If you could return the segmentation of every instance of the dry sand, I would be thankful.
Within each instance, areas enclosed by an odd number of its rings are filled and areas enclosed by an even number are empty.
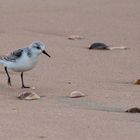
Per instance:
[[[25,73],[25,79],[26,85],[35,86],[35,92],[39,94],[42,98],[35,101],[26,101],[17,99],[16,96],[23,91],[21,88],[20,73],[10,72],[12,80],[12,87],[7,86],[7,78],[3,69],[0,65],[0,140],[37,140],[41,139],[50,140],[127,140],[140,140],[140,115],[125,113],[122,111],[135,106],[140,107],[140,86],[131,84],[132,81],[140,78],[140,23],[140,0],[129,0],[125,1],[119,0],[34,0],[0,0],[0,55],[6,54],[12,50],[25,46],[36,40],[41,40],[46,44],[48,53],[52,56],[51,59],[42,55],[36,68],[29,72]],[[131,48],[127,50],[105,51],[93,51],[87,49],[91,43],[98,41],[115,46],[126,46]],[[73,90],[79,90],[89,96],[77,99],[71,99],[67,97]],[[86,38],[82,40],[68,40],[67,37],[72,35],[78,35]]]

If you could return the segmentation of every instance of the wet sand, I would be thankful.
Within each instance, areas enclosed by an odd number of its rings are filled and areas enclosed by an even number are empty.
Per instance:
[[[9,140],[37,140],[41,139],[52,140],[91,140],[95,139],[102,140],[127,140],[140,140],[140,119],[139,114],[131,114],[123,112],[132,107],[140,107],[140,86],[131,83],[140,78],[140,57],[139,53],[140,49],[140,27],[139,23],[140,3],[138,0],[129,0],[125,1],[117,0],[74,0],[70,1],[66,0],[25,0],[21,1],[15,0],[10,0],[4,1],[0,0],[0,39],[1,43],[0,50],[0,55],[6,54],[18,48],[26,46],[35,40],[41,40],[47,45],[47,52],[51,55],[50,59],[44,55],[40,56],[39,62],[35,69],[24,74],[25,85],[36,86],[35,92],[43,98],[38,100],[30,101],[21,100],[17,99],[17,95],[27,89],[21,89],[20,73],[10,72],[12,83],[12,87],[7,86],[7,77],[2,66],[0,66],[0,139]],[[114,46],[125,46],[130,49],[125,50],[101,51],[88,50],[88,47],[95,42],[100,42]],[[67,97],[73,90],[80,90],[88,96],[82,98],[72,99]],[[78,35],[85,38],[81,40],[69,40],[68,37],[72,35]]]

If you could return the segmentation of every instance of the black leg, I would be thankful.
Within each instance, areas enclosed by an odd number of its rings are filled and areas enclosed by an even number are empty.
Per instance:
[[[22,71],[21,75],[22,87],[23,88],[31,88],[24,85],[23,77],[23,73]]]
[[[11,85],[11,80],[8,72],[7,67],[4,67],[7,75],[8,77],[8,85],[12,86]]]

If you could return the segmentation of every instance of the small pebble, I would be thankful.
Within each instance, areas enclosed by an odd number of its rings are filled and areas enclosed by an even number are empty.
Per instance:
[[[35,87],[31,87],[31,89],[35,90],[36,88]]]
[[[138,80],[134,82],[134,84],[139,85],[140,85],[140,79],[138,79]]]
[[[125,112],[134,113],[140,113],[140,108],[136,107],[132,108],[131,108],[125,111]]]
[[[41,97],[34,92],[29,91],[31,92],[26,92],[26,91],[22,93],[18,96],[19,99],[24,100],[34,100],[41,99],[39,98]]]
[[[87,96],[83,93],[79,91],[74,91],[70,93],[69,97],[72,98],[77,98],[83,97]]]
[[[69,36],[68,39],[71,40],[80,40],[84,39],[84,37],[76,35],[71,35],[73,36]]]
[[[43,139],[47,137],[43,136],[38,136],[38,138],[39,138]]]

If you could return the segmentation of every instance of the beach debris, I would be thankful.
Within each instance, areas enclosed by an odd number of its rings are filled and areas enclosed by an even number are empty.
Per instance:
[[[138,80],[134,82],[134,84],[139,85],[140,85],[140,79],[138,79]]]
[[[36,89],[33,85],[33,87],[30,88],[34,90]]]
[[[99,50],[97,49],[102,50],[109,50],[109,46],[105,45],[107,44],[101,43],[94,43],[88,48],[91,49],[95,49]]]
[[[72,35],[67,38],[70,40],[80,40],[84,39],[84,37],[77,35]]]
[[[41,99],[39,98],[41,97],[34,92],[29,91],[31,92],[29,92],[25,91],[19,95],[18,98],[22,100],[34,100]]]
[[[123,46],[118,46],[116,47],[109,47],[109,50],[124,50],[129,49],[127,47]]]
[[[72,98],[76,98],[85,97],[86,95],[80,91],[74,91],[70,93],[69,97]]]
[[[136,107],[132,107],[134,108],[131,108],[125,111],[125,112],[134,113],[140,113],[140,108]]]
[[[94,44],[90,45],[89,49],[92,50],[92,49],[97,50],[109,50],[122,49],[123,50],[128,48],[124,46],[113,47],[106,45],[107,44],[96,42],[98,43],[92,43]]]

